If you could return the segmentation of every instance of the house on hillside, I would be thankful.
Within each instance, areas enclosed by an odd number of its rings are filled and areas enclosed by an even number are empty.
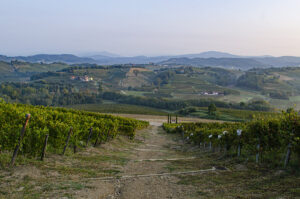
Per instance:
[[[93,78],[86,75],[85,76],[81,76],[75,77],[77,76],[71,76],[70,79],[72,80],[76,80],[80,81],[85,82],[93,81]]]
[[[214,91],[210,91],[206,92],[201,92],[200,95],[213,96],[217,96],[221,94],[221,93]]]

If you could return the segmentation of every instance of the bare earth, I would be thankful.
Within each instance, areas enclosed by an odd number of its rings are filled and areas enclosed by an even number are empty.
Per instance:
[[[195,198],[191,196],[197,191],[194,186],[178,184],[179,178],[175,175],[168,175],[170,172],[168,166],[172,161],[181,160],[181,161],[195,159],[187,153],[179,153],[176,149],[180,148],[180,146],[164,132],[161,126],[164,122],[167,122],[167,117],[165,116],[144,115],[132,114],[113,114],[118,116],[148,121],[150,122],[150,127],[137,134],[138,138],[142,136],[143,143],[138,147],[130,158],[131,160],[126,164],[122,170],[123,176],[131,176],[130,178],[126,178],[107,180],[103,178],[98,181],[98,187],[99,189],[94,192],[90,191],[81,198],[112,198],[137,199],[144,198],[142,199],[179,198]],[[213,120],[209,120],[194,118],[178,117],[178,122],[214,122]],[[132,177],[137,175],[149,175],[144,177]],[[203,172],[210,172],[211,167],[206,169]],[[156,174],[163,174],[160,176],[156,176]],[[196,175],[200,173],[196,171]],[[175,120],[175,117],[171,119]]]
[[[135,152],[131,155],[130,160],[122,169],[122,175],[126,178],[115,179],[117,178],[109,179],[104,178],[96,179],[93,184],[97,186],[94,190],[90,190],[77,198],[115,198],[134,199],[147,198],[151,199],[160,198],[190,198],[190,195],[195,191],[193,186],[183,185],[177,184],[178,180],[179,180],[176,175],[169,175],[171,171],[167,168],[169,161],[178,160],[190,159],[194,157],[189,157],[184,154],[180,154],[173,149],[176,148],[176,143],[166,136],[161,127],[156,126],[152,126],[140,132],[140,133],[144,142],[135,149]],[[156,174],[163,174],[160,176],[156,176]],[[144,175],[142,176],[136,176],[138,175]]]

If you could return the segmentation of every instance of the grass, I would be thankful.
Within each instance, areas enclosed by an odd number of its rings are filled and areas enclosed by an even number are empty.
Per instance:
[[[179,175],[178,178],[177,184],[187,186],[192,190],[191,193],[190,198],[201,198],[208,199],[213,198],[238,198],[242,199],[263,198],[300,198],[300,171],[298,167],[298,158],[294,155],[288,168],[283,171],[282,164],[270,164],[264,157],[264,162],[259,165],[255,165],[255,160],[249,159],[249,154],[244,151],[241,157],[237,159],[235,149],[233,149],[225,155],[224,152],[208,152],[193,145],[185,143],[177,153],[181,155],[184,154],[189,157],[197,157],[196,159],[186,160],[179,160],[170,162],[164,167],[170,172],[174,172],[192,170],[196,170],[209,169],[213,167],[220,168],[227,168],[227,170],[218,170],[215,172],[210,172],[193,175]],[[181,136],[177,134],[168,134],[169,138],[174,140],[176,142],[180,144]]]
[[[197,111],[190,114],[192,116],[201,118],[206,119],[214,119],[226,121],[245,121],[250,120],[252,119],[254,115],[272,116],[273,115],[277,113],[273,112],[265,112],[259,111],[241,110],[235,109],[221,108],[217,108],[217,112],[216,116],[211,116],[208,114],[208,110],[207,107],[199,107],[201,108],[197,108]]]
[[[74,154],[70,152],[65,156],[53,154],[49,151],[46,156],[44,163],[34,157],[26,157],[21,154],[18,156],[15,168],[10,168],[7,166],[10,160],[11,153],[3,152],[0,155],[0,161],[1,165],[0,170],[0,199],[5,198],[63,198],[61,197],[73,198],[77,195],[77,191],[93,189],[94,187],[93,181],[88,181],[89,178],[113,176],[117,176],[122,173],[121,167],[128,163],[129,157],[131,153],[130,149],[139,145],[140,141],[138,140],[130,140],[124,137],[120,136],[115,139],[96,148],[90,147],[81,149],[78,153]]]
[[[71,108],[72,108],[80,110],[90,111],[94,112],[107,113],[117,113],[134,114],[153,115],[167,115],[168,113],[162,110],[148,107],[135,105],[121,104],[110,104],[107,103],[103,104],[89,104],[71,105],[66,107]]]
[[[228,171],[221,171],[205,173],[198,175],[180,175],[177,184],[181,185],[192,186],[196,190],[192,198],[201,196],[201,198],[278,198],[279,195],[283,198],[293,198],[300,197],[300,175],[299,170],[297,173],[297,167],[292,170],[282,170],[279,168],[271,168],[267,165],[256,166],[254,163],[248,163],[232,157],[222,157],[223,154],[217,153],[198,152],[190,153],[194,156],[198,156],[198,159],[186,160],[178,160],[168,164],[165,168],[172,172],[188,170],[209,169],[213,166],[218,167],[225,167],[229,169]],[[238,169],[237,165],[242,165],[243,169]]]
[[[246,171],[225,172],[219,175],[211,174],[203,174],[200,179],[198,176],[181,176],[178,184],[197,186],[198,191],[196,193],[201,195],[205,198],[276,198],[279,196],[286,196],[283,198],[295,198],[300,196],[299,188],[299,182],[297,182],[296,178],[289,174],[280,175],[276,176],[271,172],[262,172],[258,170],[250,170]]]
[[[89,104],[71,105],[66,107],[70,108],[88,111],[104,113],[117,113],[132,114],[155,115],[159,115],[164,116],[168,114],[168,112],[164,110],[153,108],[143,106],[123,104],[117,104],[110,101],[104,101],[103,104]],[[244,121],[252,119],[252,115],[258,115],[271,116],[277,113],[269,112],[243,110],[223,108],[217,108],[217,117],[208,115],[207,107],[197,107],[197,112],[191,113],[189,116],[201,118],[206,119],[214,119],[225,121]]]

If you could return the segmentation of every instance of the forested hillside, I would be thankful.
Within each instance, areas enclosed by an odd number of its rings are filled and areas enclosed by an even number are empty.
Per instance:
[[[66,64],[56,63],[51,64],[19,62],[15,61],[10,63],[4,62],[0,62],[0,82],[3,82],[0,87],[0,93],[1,97],[10,102],[18,102],[37,105],[64,105],[98,103],[105,99],[116,101],[104,93],[115,93],[114,96],[123,95],[133,99],[154,99],[160,102],[166,100],[170,101],[193,100],[199,100],[208,99],[214,101],[222,101],[229,104],[250,103],[254,101],[264,101],[274,107],[278,108],[285,109],[294,105],[300,106],[300,69],[296,67],[257,69],[252,69],[247,71],[235,70],[213,67],[204,67],[200,68],[183,66],[171,67],[162,67],[154,64],[138,65],[124,65],[102,66],[94,64],[76,64],[71,66]],[[127,103],[125,99],[121,100],[117,101]],[[138,101],[134,100],[131,103]]]

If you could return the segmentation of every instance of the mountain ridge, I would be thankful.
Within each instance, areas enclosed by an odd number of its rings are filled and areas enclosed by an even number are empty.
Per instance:
[[[152,63],[162,65],[169,65],[167,66],[178,65],[196,66],[200,67],[203,66],[207,66],[243,69],[257,68],[276,67],[287,67],[289,66],[296,67],[300,66],[300,57],[290,56],[275,57],[269,56],[241,56],[228,53],[224,52],[212,51],[201,52],[203,53],[193,54],[174,55],[164,56],[135,56],[131,57],[119,56],[116,57],[116,54],[110,53],[105,54],[107,55],[92,55],[83,57],[70,54],[38,54],[30,56],[11,56],[0,55],[0,61],[10,62],[15,60],[34,63],[42,62],[45,63],[49,63],[60,62],[70,64],[80,64],[84,63],[95,64],[109,65],[120,64],[147,64]]]

